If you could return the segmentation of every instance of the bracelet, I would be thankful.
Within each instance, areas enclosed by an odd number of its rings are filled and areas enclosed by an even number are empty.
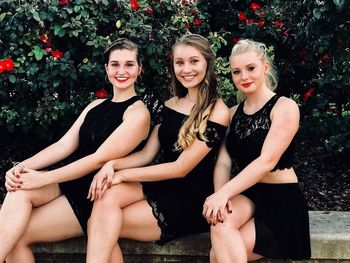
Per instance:
[[[22,162],[14,162],[13,164],[13,168],[21,163]]]

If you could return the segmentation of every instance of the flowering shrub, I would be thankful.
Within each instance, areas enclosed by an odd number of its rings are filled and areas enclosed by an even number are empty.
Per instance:
[[[177,37],[189,31],[199,33],[208,26],[200,22],[205,19],[199,10],[197,10],[195,1],[161,1],[131,0],[117,1],[95,0],[53,0],[51,1],[2,1],[0,8],[1,51],[0,56],[0,125],[10,131],[21,131],[38,133],[43,137],[57,136],[72,123],[73,119],[86,103],[95,97],[103,98],[111,94],[111,88],[105,81],[104,63],[102,54],[105,47],[117,37],[127,37],[140,45],[142,53],[145,57],[143,78],[138,84],[140,93],[152,92],[163,98],[169,96],[169,54],[171,46]],[[52,134],[55,130],[59,134]]]
[[[349,105],[350,92],[349,41],[349,14],[343,0],[325,1],[314,0],[296,1],[264,0],[213,0],[209,1],[193,0],[123,0],[119,1],[93,0],[5,1],[0,4],[1,51],[0,56],[0,125],[10,131],[34,132],[47,137],[57,136],[52,131],[60,132],[73,122],[73,118],[90,99],[108,97],[111,93],[111,88],[105,81],[102,53],[106,45],[118,37],[127,37],[139,44],[145,58],[142,78],[137,85],[140,93],[164,100],[169,96],[169,52],[176,38],[188,32],[198,33],[208,37],[217,56],[216,70],[218,74],[220,93],[229,105],[235,104],[235,94],[230,75],[228,58],[232,47],[240,38],[251,38],[266,43],[279,71],[280,81],[278,93],[292,97],[299,103],[302,114],[301,130],[303,135],[322,140],[333,153],[344,153],[350,150],[349,125],[350,112]]]

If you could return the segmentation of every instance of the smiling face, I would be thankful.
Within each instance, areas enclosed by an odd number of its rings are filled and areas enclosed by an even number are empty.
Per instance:
[[[174,48],[173,55],[173,62],[174,72],[177,79],[186,89],[191,88],[198,87],[205,77],[206,72],[207,68],[207,62],[204,56],[195,48],[189,45],[179,45]]]
[[[141,72],[141,68],[137,62],[136,51],[132,51],[127,49],[116,49],[110,53],[108,64],[105,65],[106,72],[109,80],[113,87],[119,89],[126,89],[131,87],[133,88],[138,76]]]
[[[255,52],[248,52],[242,54],[231,56],[231,72],[233,81],[238,90],[239,90],[246,94],[251,93],[263,87],[266,87],[266,83],[265,74],[269,67],[269,63],[266,61],[261,61]]]

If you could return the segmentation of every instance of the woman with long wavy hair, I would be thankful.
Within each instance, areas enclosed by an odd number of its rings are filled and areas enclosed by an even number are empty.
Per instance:
[[[207,39],[195,34],[182,36],[175,44],[172,51],[172,82],[174,97],[165,102],[160,119],[160,124],[156,125],[146,145],[142,150],[127,157],[108,162],[95,177],[90,189],[89,198],[94,201],[94,205],[88,228],[87,262],[123,262],[123,257],[119,247],[116,243],[119,238],[125,238],[146,241],[157,241],[160,245],[182,236],[209,230],[207,223],[201,214],[203,202],[208,195],[213,192],[213,172],[216,156],[221,142],[224,137],[229,119],[229,112],[227,106],[218,96],[214,69],[215,55],[211,49]],[[149,165],[161,149],[162,153],[160,164]]]

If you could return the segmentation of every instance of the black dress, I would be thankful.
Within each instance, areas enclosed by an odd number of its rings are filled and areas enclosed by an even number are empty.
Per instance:
[[[206,142],[207,146],[213,148],[195,168],[183,178],[167,180],[155,182],[146,182],[142,183],[144,193],[156,219],[161,230],[161,239],[156,242],[160,245],[179,237],[209,230],[209,226],[202,214],[203,204],[207,196],[213,193],[213,171],[218,151],[220,144],[224,137],[227,127],[214,122],[208,121],[205,135],[208,141]],[[178,112],[168,107],[164,106],[161,114],[162,118],[158,133],[158,137],[162,148],[162,162],[174,162],[182,152],[175,150],[174,146],[178,138],[179,131],[183,123],[188,116]]]
[[[123,121],[123,114],[128,107],[140,99],[136,96],[122,102],[114,102],[109,99],[106,100],[89,110],[80,128],[79,135],[79,147],[77,151],[74,155],[74,159],[76,160],[95,152],[100,146]],[[75,180],[64,182],[59,184],[61,190],[68,200],[74,211],[84,232],[87,233],[87,222],[91,214],[93,202],[87,199],[87,196],[90,185],[94,176],[99,171],[97,170],[87,175]],[[139,149],[143,143],[141,143],[134,151]]]
[[[309,223],[307,205],[298,183],[288,183],[278,184],[258,183],[241,193],[251,199],[255,205],[254,218],[256,237],[256,241],[253,251],[258,254],[272,258],[297,259],[306,259],[310,258],[311,252],[310,246]],[[273,107],[279,98],[279,95],[274,95],[260,110],[251,115],[245,114],[243,110],[244,102],[240,103],[232,119],[226,141],[226,146],[230,155],[237,163],[240,170],[242,170],[251,162],[259,156],[265,139],[271,125],[270,114]],[[288,147],[281,157],[279,161],[272,171],[281,170],[292,167],[293,161],[294,141]]]

